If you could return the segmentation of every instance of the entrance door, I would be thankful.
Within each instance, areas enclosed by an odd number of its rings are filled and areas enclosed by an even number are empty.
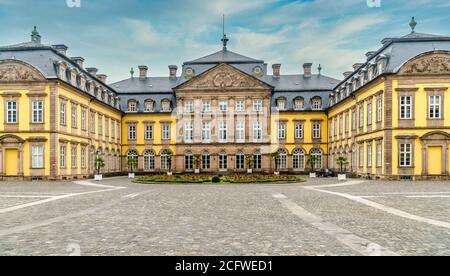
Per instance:
[[[443,170],[442,169],[442,147],[429,147],[428,150],[428,174],[431,175],[441,175]]]
[[[18,150],[16,149],[6,149],[5,152],[5,156],[4,160],[5,164],[5,175],[8,176],[17,176],[18,174]]]

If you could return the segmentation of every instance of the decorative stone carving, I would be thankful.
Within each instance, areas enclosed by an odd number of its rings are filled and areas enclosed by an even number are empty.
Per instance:
[[[263,82],[236,69],[228,65],[224,64],[221,64],[216,67],[182,85],[179,89],[222,89],[226,88],[231,89],[243,89],[247,88],[258,89],[269,89],[269,86],[264,84]]]
[[[434,52],[421,55],[408,62],[401,70],[400,74],[427,74],[431,75],[440,74],[450,74],[450,53],[440,51],[442,52]]]
[[[32,67],[23,63],[18,61],[7,60],[0,63],[0,82],[26,81],[40,81],[45,79],[40,72]]]

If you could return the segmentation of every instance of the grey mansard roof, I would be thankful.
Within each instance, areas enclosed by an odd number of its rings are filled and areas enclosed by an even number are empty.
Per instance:
[[[225,48],[222,50],[212,54],[192,61],[186,62],[185,61],[184,65],[203,64],[211,64],[226,63],[230,64],[235,63],[264,63],[264,61],[255,59],[238,54],[234,52],[230,51]]]

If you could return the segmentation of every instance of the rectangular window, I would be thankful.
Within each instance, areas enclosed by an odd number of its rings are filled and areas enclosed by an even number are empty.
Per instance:
[[[429,118],[432,119],[441,119],[441,113],[442,107],[441,109],[442,101],[441,96],[430,96],[429,99]]]
[[[210,155],[208,154],[203,154],[202,157],[202,169],[206,170],[210,169],[211,165],[209,164],[211,164],[210,159]]]
[[[207,113],[211,112],[211,101],[204,100],[203,102],[202,100],[202,111],[203,113]]]
[[[76,105],[72,105],[71,108],[71,122],[72,128],[77,128],[77,107]]]
[[[262,100],[254,100],[253,103],[253,111],[256,112],[262,112],[263,110],[262,111],[263,107]]]
[[[253,165],[253,169],[260,170],[262,167],[262,158],[261,154],[257,153],[259,154],[254,154],[253,157],[254,164]]]
[[[35,169],[40,169],[44,168],[44,147],[42,146],[32,146],[31,150],[32,152],[32,168]]]
[[[222,112],[224,112],[228,111],[228,102],[224,100],[221,100],[219,103],[219,110]]]
[[[91,133],[95,133],[95,113],[91,112],[90,115],[90,131]]]
[[[82,110],[81,113],[81,128],[84,132],[86,129],[86,110]]]
[[[66,147],[65,145],[61,145],[60,148],[60,168],[64,169],[65,167],[66,169]]]
[[[211,127],[210,122],[204,122],[202,125],[202,141],[206,143],[209,143],[211,140]]]
[[[372,146],[373,145],[369,144],[367,146],[367,167],[372,167],[372,156],[373,152],[372,150]]]
[[[299,123],[297,125],[296,123],[295,130],[295,139],[303,139],[304,137],[304,125]]]
[[[356,130],[357,125],[357,121],[356,110],[355,108],[353,111],[352,109],[352,130]]]
[[[191,122],[186,122],[185,125],[185,142],[187,143],[191,143],[193,140],[193,123]]]
[[[240,143],[245,142],[245,122],[242,121],[238,121],[236,124],[236,142]]]
[[[16,123],[18,122],[17,117],[17,102],[13,101],[8,101],[6,105],[7,107],[7,123]]]
[[[153,140],[153,125],[146,125],[145,128],[145,140]]]
[[[101,135],[103,134],[103,118],[100,114],[98,117],[98,134]]]
[[[286,124],[284,123],[279,123],[278,126],[278,139],[284,140],[285,138],[286,140]]]
[[[262,124],[259,122],[254,122],[253,125],[253,141],[256,142],[261,142],[262,138]]]
[[[162,127],[162,140],[170,140],[170,125],[168,124],[163,124]]]
[[[129,125],[128,128],[128,139],[132,141],[135,140],[136,140],[136,126],[134,125]]]
[[[401,96],[400,99],[400,119],[412,119],[412,96]]]
[[[364,127],[364,107],[361,105],[359,108],[359,127],[362,128]]]
[[[377,167],[382,167],[382,143],[378,143],[377,146],[377,154],[376,161]]]
[[[349,119],[349,115],[348,111],[345,115],[345,132],[348,133],[349,131],[350,126],[349,123],[350,122]]]
[[[364,165],[364,145],[360,145],[359,148],[359,167],[361,167],[361,169]]]
[[[109,118],[105,118],[105,136],[108,137],[109,137],[110,133],[109,129],[110,123],[110,122]]]
[[[339,134],[342,135],[343,133],[343,116],[341,116],[343,115],[339,116]]]
[[[116,125],[114,120],[111,120],[111,138],[114,139],[115,137],[116,132],[115,127]]]
[[[66,104],[65,102],[61,102],[60,105],[60,124],[64,126],[66,125]]]
[[[241,154],[237,154],[239,155],[236,155],[236,169],[240,170],[245,169],[245,155]]]
[[[373,112],[372,108],[372,104],[370,101],[367,105],[367,125],[370,125],[368,126],[372,125],[372,112]]]
[[[320,139],[321,137],[321,125],[316,123],[317,124],[313,124],[313,139]]]
[[[44,102],[42,101],[33,101],[32,104],[32,123],[43,123],[44,121]]]
[[[219,157],[219,169],[222,170],[227,170],[228,166],[228,156],[225,154],[220,154]]]
[[[72,146],[71,149],[71,164],[72,168],[77,168],[78,164],[77,163],[77,146]]]
[[[194,158],[195,157],[191,154],[185,156],[185,170],[193,170],[194,168],[193,164]]]
[[[411,167],[412,165],[412,144],[400,144],[400,167]]]
[[[237,100],[236,103],[236,111],[239,112],[244,112],[245,110],[245,104],[244,100]]]
[[[219,142],[223,143],[227,142],[227,123],[225,122],[219,122],[219,129],[218,138]]]
[[[191,113],[195,110],[194,109],[193,101],[186,101],[185,104],[185,113]]]
[[[81,147],[81,168],[84,169],[86,168],[86,163],[87,165],[86,159],[87,155],[86,154],[86,147],[82,146],[84,147]]]
[[[377,122],[381,122],[382,121],[383,113],[383,101],[381,97],[380,96],[377,100]]]

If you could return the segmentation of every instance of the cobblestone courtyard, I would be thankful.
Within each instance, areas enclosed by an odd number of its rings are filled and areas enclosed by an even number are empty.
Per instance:
[[[222,186],[182,185],[144,185],[132,184],[127,178],[116,178],[97,183],[87,181],[58,183],[0,183],[0,255],[220,255],[450,255],[450,182],[408,182],[352,181],[340,183],[335,179],[317,179],[294,185],[226,185]]]

